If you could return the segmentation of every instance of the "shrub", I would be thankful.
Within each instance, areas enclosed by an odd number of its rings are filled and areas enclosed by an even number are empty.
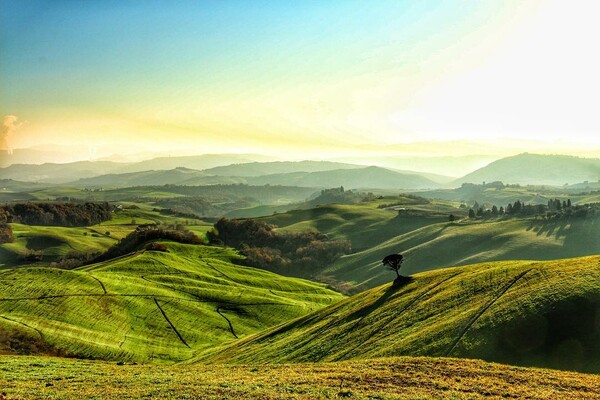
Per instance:
[[[333,262],[342,255],[350,252],[350,242],[343,240],[329,240],[327,236],[321,233],[308,231],[302,232],[282,232],[273,230],[275,226],[251,220],[231,220],[222,218],[215,225],[215,230],[206,233],[211,243],[221,242],[237,248],[247,257],[246,262],[251,266],[257,267],[288,275],[299,276],[310,275]]]
[[[166,245],[161,243],[153,242],[149,243],[145,246],[145,248],[146,250],[153,251],[168,252],[168,249]]]
[[[0,225],[0,244],[13,242],[13,234],[11,226],[9,224],[1,222]]]

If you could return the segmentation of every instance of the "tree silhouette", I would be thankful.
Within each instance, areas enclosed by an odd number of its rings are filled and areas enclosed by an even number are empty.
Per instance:
[[[391,270],[395,271],[397,275],[397,279],[401,279],[400,278],[399,270],[403,261],[403,256],[400,254],[393,254],[386,256],[382,261],[383,265],[385,266]]]

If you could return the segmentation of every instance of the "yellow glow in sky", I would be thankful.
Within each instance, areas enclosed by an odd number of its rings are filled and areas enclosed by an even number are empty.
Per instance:
[[[12,147],[84,145],[98,149],[98,156],[121,153],[191,150],[198,153],[261,152],[297,158],[360,154],[512,154],[523,151],[565,153],[600,156],[600,120],[597,116],[600,58],[597,50],[599,3],[592,1],[555,1],[433,2],[303,3],[295,8],[250,2],[238,9],[213,3],[171,6],[166,10],[152,10],[138,2],[126,3],[106,12],[81,4],[58,5],[28,21],[28,7],[7,7],[3,15],[24,20],[20,25],[5,25],[0,50],[9,56],[0,65],[2,96],[0,106],[3,115],[16,115],[23,123],[11,138]],[[140,17],[136,23],[128,22],[128,14]],[[37,24],[29,34],[17,31],[28,29],[29,24]]]

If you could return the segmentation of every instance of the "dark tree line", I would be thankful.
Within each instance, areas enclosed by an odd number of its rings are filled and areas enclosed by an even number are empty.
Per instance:
[[[513,203],[509,203],[505,208],[494,205],[490,208],[485,208],[476,202],[473,207],[469,209],[469,218],[492,218],[502,216],[544,216],[545,218],[580,217],[584,217],[597,211],[600,207],[598,203],[582,205],[573,205],[570,199],[565,200],[555,199],[550,199],[547,204],[534,204],[536,205],[526,204],[518,200]]]
[[[253,220],[233,220],[222,218],[215,225],[214,230],[208,233],[209,240],[214,243],[222,243],[238,249],[245,255],[248,265],[287,275],[298,276],[308,276],[324,266],[332,263],[342,255],[350,252],[351,246],[348,240],[329,240],[327,236],[321,233],[308,231],[302,232],[283,232],[274,230],[275,226]]]
[[[77,203],[45,202],[27,202],[25,203],[17,203],[0,206],[0,210],[8,215],[6,222],[11,222],[20,223],[28,225],[61,226],[69,227],[94,225],[111,219],[111,206],[107,203]]]
[[[13,242],[13,236],[12,229],[8,223],[10,220],[10,215],[4,210],[0,208],[0,244]]]

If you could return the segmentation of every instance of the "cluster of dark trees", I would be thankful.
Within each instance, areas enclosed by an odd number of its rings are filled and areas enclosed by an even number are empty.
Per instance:
[[[6,210],[0,209],[0,244],[7,243],[11,243],[13,240],[13,236],[12,229],[8,223],[10,220],[10,216]]]
[[[473,207],[469,209],[469,218],[492,218],[502,216],[543,216],[547,218],[556,218],[573,216],[576,217],[586,217],[590,212],[594,212],[597,207],[594,205],[573,206],[570,199],[565,200],[555,199],[549,199],[547,205],[542,204],[530,205],[518,200],[513,203],[509,203],[505,208],[494,205],[490,208],[485,208],[476,202]]]
[[[13,203],[0,206],[0,210],[8,215],[7,222],[12,222],[30,225],[57,226],[64,226],[69,227],[94,225],[111,219],[111,215],[112,207],[107,203],[90,203],[92,202],[80,203],[44,202],[27,202],[23,203]]]
[[[152,241],[161,240],[166,240],[189,244],[202,244],[205,242],[192,232],[185,230],[179,225],[175,230],[173,227],[150,224],[138,226],[134,231],[122,239],[115,245],[110,248],[104,253],[94,258],[92,262],[98,262],[107,260],[122,256],[137,250],[142,246]],[[157,248],[151,248],[151,250],[157,250]]]
[[[274,230],[275,226],[253,220],[233,220],[222,218],[215,225],[213,230],[208,233],[208,237],[211,243],[222,243],[240,250],[245,257],[248,265],[291,276],[309,276],[326,265],[333,263],[339,256],[350,253],[351,247],[350,242],[345,240],[330,240],[326,235],[316,232],[283,232]]]

